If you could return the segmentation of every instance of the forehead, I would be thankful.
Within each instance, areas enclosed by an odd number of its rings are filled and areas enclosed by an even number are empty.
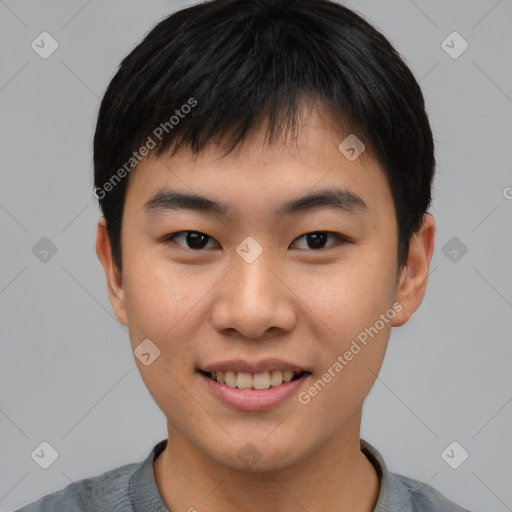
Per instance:
[[[359,198],[368,205],[389,201],[391,194],[384,171],[373,157],[368,146],[353,134],[338,133],[329,117],[313,109],[298,130],[294,139],[288,139],[284,136],[270,144],[266,136],[264,121],[257,124],[234,150],[226,155],[226,141],[211,142],[200,154],[194,154],[190,148],[184,146],[172,156],[149,157],[142,161],[129,179],[125,203],[136,202],[141,210],[159,191],[172,189],[184,194],[199,195],[225,205],[249,206],[258,200],[277,213],[276,205],[311,192],[328,189],[342,189]],[[359,157],[354,158],[354,153],[361,151]]]

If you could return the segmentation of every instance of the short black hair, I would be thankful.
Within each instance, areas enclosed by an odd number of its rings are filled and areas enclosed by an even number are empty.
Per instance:
[[[123,209],[129,173],[147,152],[159,156],[167,152],[172,155],[185,145],[198,155],[206,145],[223,137],[228,139],[228,154],[242,141],[259,120],[267,120],[266,134],[271,143],[279,133],[297,132],[297,117],[304,99],[326,106],[340,129],[358,136],[385,171],[394,201],[398,235],[397,253],[399,269],[406,263],[411,238],[418,230],[431,201],[431,190],[435,169],[434,142],[420,86],[401,56],[381,33],[354,11],[330,0],[210,0],[178,11],[160,21],[121,63],[101,102],[94,139],[94,192],[105,218],[115,264],[122,273],[121,233]]]

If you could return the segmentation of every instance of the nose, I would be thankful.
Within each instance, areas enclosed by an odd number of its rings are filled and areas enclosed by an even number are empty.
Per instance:
[[[235,258],[232,269],[221,281],[216,288],[216,296],[213,303],[211,317],[214,328],[225,335],[234,330],[244,337],[256,339],[264,337],[268,331],[282,330],[287,331],[292,330],[296,323],[297,317],[296,308],[294,304],[294,294],[287,281],[285,272],[262,255],[250,264],[239,257]]]

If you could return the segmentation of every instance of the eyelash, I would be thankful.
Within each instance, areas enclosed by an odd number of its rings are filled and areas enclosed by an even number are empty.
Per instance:
[[[325,234],[332,237],[336,239],[337,243],[332,244],[326,247],[323,247],[319,249],[308,249],[315,252],[319,252],[323,250],[327,250],[336,245],[350,243],[350,241],[348,238],[333,232],[327,231],[312,231],[304,234],[295,239],[292,244],[297,240],[298,240],[312,234]],[[174,240],[178,235],[194,233],[200,235],[206,236],[209,240],[214,240],[213,238],[201,232],[190,230],[192,231],[184,231],[176,232],[165,237],[162,241],[166,243],[171,242],[176,243]],[[175,244],[182,248],[197,252],[200,252],[206,248],[195,249],[187,247],[182,246],[179,244]],[[301,250],[306,250],[304,249],[298,249]]]

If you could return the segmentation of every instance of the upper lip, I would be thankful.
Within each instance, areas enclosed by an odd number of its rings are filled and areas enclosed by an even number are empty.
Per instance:
[[[296,364],[277,359],[267,359],[255,362],[251,362],[239,359],[234,360],[230,360],[215,362],[200,368],[202,371],[209,372],[224,372],[228,371],[252,373],[253,374],[262,373],[266,371],[273,371],[277,370],[286,371],[292,371],[296,373],[307,371],[306,369]]]

